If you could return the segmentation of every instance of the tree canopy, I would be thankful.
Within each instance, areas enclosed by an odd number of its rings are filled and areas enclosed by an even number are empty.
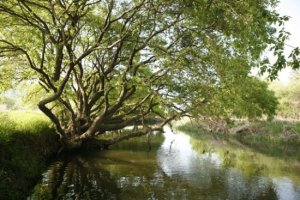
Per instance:
[[[41,90],[38,105],[39,109],[50,118],[63,141],[74,140],[79,141],[112,131],[122,129],[128,126],[139,125],[131,134],[118,137],[106,142],[111,143],[157,130],[176,117],[186,115],[212,115],[225,116],[229,114],[254,117],[264,114],[272,115],[275,111],[276,101],[273,94],[267,91],[267,87],[257,79],[249,77],[252,68],[261,66],[263,71],[268,71],[272,77],[276,77],[277,72],[287,64],[287,60],[283,57],[284,42],[288,35],[283,29],[279,29],[288,18],[275,12],[277,0],[244,0],[240,1],[194,0],[65,0],[8,0],[0,2],[0,71],[1,90],[5,90],[21,81],[34,86],[36,91]],[[278,59],[273,68],[266,58],[260,57],[269,47]],[[298,53],[297,49],[290,54],[296,64]],[[161,122],[153,125],[147,122],[152,120]]]

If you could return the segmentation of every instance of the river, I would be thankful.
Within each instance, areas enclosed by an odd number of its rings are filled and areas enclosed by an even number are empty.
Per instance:
[[[236,145],[230,145],[225,141],[203,141],[197,140],[184,133],[178,131],[174,134],[169,127],[165,127],[163,134],[153,134],[149,137],[140,138],[124,142],[114,146],[110,150],[76,155],[54,161],[43,174],[43,178],[35,187],[28,199],[125,199],[165,199],[169,200],[174,199],[221,199],[235,200],[244,199],[267,199],[300,200],[300,162],[267,156],[246,148]]]

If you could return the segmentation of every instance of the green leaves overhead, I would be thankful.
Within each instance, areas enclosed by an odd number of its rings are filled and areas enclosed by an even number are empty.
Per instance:
[[[34,80],[47,92],[47,96],[39,102],[39,107],[56,125],[57,130],[62,135],[71,130],[77,134],[82,130],[87,131],[87,136],[108,131],[107,124],[111,127],[110,121],[124,121],[117,127],[123,128],[130,123],[136,122],[143,118],[156,116],[167,122],[168,116],[192,114],[228,116],[228,114],[253,117],[263,114],[273,114],[276,102],[263,83],[248,76],[253,67],[264,66],[263,70],[271,72],[271,77],[276,77],[277,72],[289,62],[282,55],[283,45],[288,35],[284,30],[277,34],[275,27],[282,25],[288,19],[275,13],[276,0],[247,0],[237,1],[197,0],[193,1],[183,0],[124,0],[120,1],[108,0],[99,1],[93,0],[76,1],[20,0],[0,1],[0,68],[6,62],[8,67],[14,65],[8,78],[15,79],[15,74],[22,72],[21,80]],[[260,57],[270,46],[279,60],[273,69],[268,60]],[[55,106],[64,111],[64,121],[55,110]],[[299,50],[295,49],[291,57],[294,61],[298,58]],[[253,103],[254,109],[248,109],[248,101]],[[266,102],[262,93],[267,93]],[[297,68],[297,62],[291,62]]]

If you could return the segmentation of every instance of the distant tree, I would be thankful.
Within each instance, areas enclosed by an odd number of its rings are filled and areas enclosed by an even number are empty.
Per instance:
[[[110,144],[161,129],[164,125],[177,117],[189,114],[198,114],[193,111],[208,108],[204,115],[215,114],[214,108],[237,96],[243,100],[243,104],[238,104],[241,111],[248,101],[254,100],[254,105],[258,107],[261,113],[270,113],[261,95],[267,89],[261,84],[249,79],[249,72],[253,67],[263,66],[262,70],[272,72],[271,77],[276,76],[276,71],[285,66],[286,61],[282,56],[283,44],[287,36],[283,29],[277,33],[275,26],[281,27],[287,17],[278,15],[275,10],[277,0],[244,0],[240,1],[190,0],[58,0],[8,0],[0,2],[0,46],[1,80],[9,87],[20,81],[26,81],[31,84],[39,84],[44,93],[38,104],[39,109],[52,121],[63,143],[67,145],[80,144],[100,134],[121,129],[134,124],[139,124],[143,126],[128,135],[124,135],[105,142]],[[278,58],[275,70],[270,68],[266,59],[261,59],[261,54],[270,46]],[[260,99],[246,97],[249,92],[254,95],[250,89],[252,84],[258,84]],[[151,125],[145,122],[156,117],[160,117],[161,124]],[[226,103],[226,111],[230,108],[236,109],[234,104]],[[245,91],[241,90],[241,83],[250,90]],[[226,94],[225,102],[219,97]],[[251,112],[250,101],[246,108]],[[248,115],[247,111],[238,114]],[[293,54],[297,60],[296,50]]]
[[[8,109],[13,109],[15,107],[16,103],[16,101],[10,97],[4,96],[0,96],[0,104],[4,104],[7,110]]]
[[[279,103],[275,95],[274,91],[268,89],[268,84],[256,78],[252,77],[245,77],[244,80],[234,83],[234,85],[230,85],[219,88],[212,98],[209,103],[204,106],[199,110],[197,108],[193,111],[195,115],[205,116],[205,113],[209,113],[209,116],[225,120],[229,119],[233,116],[240,118],[247,118],[251,120],[263,117],[265,114],[269,119],[273,119],[274,115],[276,115],[277,108]]]
[[[300,80],[298,72],[296,72],[293,78],[287,85],[283,85],[283,84],[279,82],[275,82],[271,84],[270,89],[274,90],[275,93],[279,100],[278,112],[278,116],[286,118],[299,119],[300,117]]]

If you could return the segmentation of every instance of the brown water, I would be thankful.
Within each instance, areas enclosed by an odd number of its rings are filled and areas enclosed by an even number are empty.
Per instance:
[[[210,141],[204,141],[196,140],[183,133],[172,133],[170,129],[166,126],[164,135],[158,134],[151,136],[151,148],[148,144],[146,138],[141,138],[125,142],[115,146],[110,150],[101,152],[78,155],[56,161],[51,164],[43,175],[43,180],[37,185],[28,199],[125,199],[211,199],[227,199],[231,200],[246,199],[267,199],[300,200],[300,163],[296,161],[289,161],[278,158],[268,157],[245,148],[232,147],[225,143],[218,145],[214,144]]]

